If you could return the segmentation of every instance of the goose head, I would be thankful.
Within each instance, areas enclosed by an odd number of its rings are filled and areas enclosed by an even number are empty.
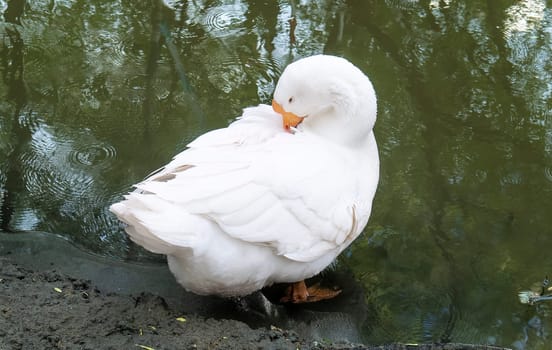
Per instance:
[[[327,55],[317,55],[301,59],[287,66],[281,76],[277,84],[272,105],[276,113],[282,114],[284,128],[289,131],[299,131],[313,133],[332,141],[345,145],[354,146],[361,144],[368,138],[376,121],[377,107],[376,96],[371,82],[363,72],[344,58]]]

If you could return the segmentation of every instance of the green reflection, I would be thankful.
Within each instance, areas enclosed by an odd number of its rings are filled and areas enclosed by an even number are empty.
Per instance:
[[[364,234],[341,259],[364,285],[371,311],[363,327],[367,343],[441,341],[488,343],[523,349],[545,349],[551,322],[547,304],[532,308],[517,304],[517,292],[550,273],[550,222],[552,182],[552,11],[545,1],[365,1],[179,1],[170,10],[155,2],[15,1],[6,1],[1,24],[0,145],[0,223],[3,231],[40,230],[65,234],[86,249],[122,258],[144,258],[141,251],[129,244],[107,207],[132,185],[163,164],[193,138],[207,130],[227,125],[246,106],[269,101],[275,83],[284,66],[296,58],[322,52],[346,56],[371,77],[379,97],[379,119],[375,128],[381,155],[381,179],[371,220]],[[167,28],[174,47],[171,55],[160,28]]]

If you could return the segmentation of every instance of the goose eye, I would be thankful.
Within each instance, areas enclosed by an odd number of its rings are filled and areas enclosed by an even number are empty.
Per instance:
[[[294,102],[293,101],[293,97],[290,97],[288,101],[290,103]]]

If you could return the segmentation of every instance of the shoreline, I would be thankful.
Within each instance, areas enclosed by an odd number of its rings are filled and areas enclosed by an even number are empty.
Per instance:
[[[198,296],[187,292],[177,284],[165,264],[134,264],[97,256],[80,250],[59,236],[40,232],[9,234],[0,232],[0,350],[23,349],[137,349],[153,350],[168,349],[314,349],[445,350],[497,350],[505,348],[479,345],[453,344],[395,344],[376,346],[363,346],[360,336],[360,326],[366,318],[367,308],[361,288],[350,278],[330,273],[324,275],[324,280],[333,280],[344,289],[343,295],[334,300],[297,306],[272,304],[253,296],[237,299]]]

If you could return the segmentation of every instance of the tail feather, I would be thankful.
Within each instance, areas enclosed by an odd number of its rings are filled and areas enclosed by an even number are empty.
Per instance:
[[[204,218],[186,212],[184,208],[179,207],[165,201],[152,194],[142,194],[134,192],[124,197],[123,201],[113,204],[110,209],[119,219],[128,225],[125,230],[132,240],[146,249],[154,253],[169,255],[184,248],[194,249],[198,244],[199,237],[198,233],[202,229]]]

